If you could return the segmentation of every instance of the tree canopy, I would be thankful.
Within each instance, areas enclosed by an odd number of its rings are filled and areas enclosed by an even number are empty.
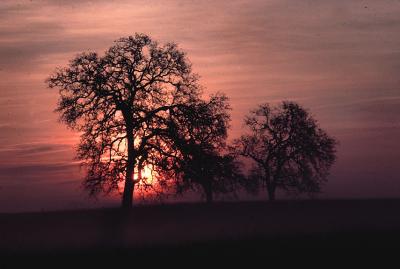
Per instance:
[[[198,104],[182,114],[172,117],[170,129],[176,146],[180,152],[179,158],[170,158],[168,163],[174,167],[171,169],[165,169],[162,171],[171,171],[168,177],[175,179],[176,192],[181,193],[188,189],[201,191],[210,203],[213,199],[213,194],[232,192],[240,174],[239,166],[233,157],[224,153],[226,146],[227,130],[229,126],[230,115],[227,113],[230,109],[226,96],[222,94],[218,94],[211,97],[208,102],[199,102]]]
[[[236,154],[249,158],[255,163],[249,183],[253,186],[266,186],[270,200],[275,200],[275,192],[277,188],[300,193],[315,193],[320,191],[321,184],[325,181],[330,168],[336,159],[335,152],[336,140],[331,137],[319,127],[317,121],[303,108],[295,102],[284,101],[280,105],[273,107],[268,104],[262,104],[245,118],[245,124],[251,131],[247,134],[242,136],[234,142],[232,149]]]
[[[271,200],[275,200],[275,190],[279,188],[289,191],[312,193],[318,192],[335,160],[336,141],[326,133],[306,110],[296,103],[285,101],[275,108],[265,103],[252,111],[245,121],[251,132],[236,139],[228,153],[226,142],[230,119],[228,98],[222,93],[212,94],[208,100],[203,99],[201,87],[188,59],[175,43],[160,44],[144,34],[120,38],[102,55],[92,52],[79,53],[66,67],[57,69],[47,80],[49,87],[58,89],[60,95],[56,111],[60,114],[60,120],[72,129],[80,132],[81,136],[77,151],[77,158],[87,170],[83,186],[93,195],[103,192],[108,193],[123,188],[122,207],[131,207],[135,187],[146,190],[155,186],[154,179],[163,190],[172,185],[177,194],[189,189],[200,189],[210,202],[215,194],[235,191],[238,181],[243,182],[252,187],[265,186]],[[250,176],[246,181],[240,170],[237,156],[243,156],[252,160],[255,165]],[[152,171],[151,178],[143,174],[146,169]]]
[[[164,161],[170,158],[177,158],[182,154],[182,150],[177,143],[175,134],[172,128],[174,120],[179,116],[179,131],[183,131],[183,124],[201,124],[201,115],[211,110],[195,110],[207,104],[201,97],[201,88],[198,83],[198,76],[192,72],[191,66],[185,54],[173,42],[162,45],[143,34],[118,39],[102,56],[94,52],[82,53],[73,58],[67,67],[58,69],[48,80],[49,88],[59,88],[60,96],[57,109],[61,120],[73,129],[81,132],[81,137],[77,152],[77,158],[82,161],[87,171],[84,185],[92,194],[115,191],[122,182],[124,186],[122,203],[124,207],[131,207],[134,187],[146,183],[141,175],[145,166],[159,169],[167,168]],[[210,128],[222,122],[211,122]],[[217,96],[213,99],[225,98]]]

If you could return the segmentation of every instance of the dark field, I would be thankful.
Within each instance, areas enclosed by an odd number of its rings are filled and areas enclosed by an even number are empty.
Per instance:
[[[0,244],[1,256],[0,267],[27,261],[41,262],[56,258],[68,263],[79,257],[92,264],[119,261],[125,257],[145,261],[158,261],[162,258],[170,260],[213,258],[228,259],[246,259],[253,260],[277,256],[285,256],[292,257],[299,254],[309,256],[328,255],[346,255],[357,252],[366,254],[391,253],[395,251],[385,248],[397,248],[400,237],[400,200],[373,200],[327,201],[281,201],[273,203],[261,202],[245,202],[217,203],[212,205],[196,204],[186,204],[143,206],[134,207],[130,212],[114,209],[89,210],[37,213],[0,214]]]

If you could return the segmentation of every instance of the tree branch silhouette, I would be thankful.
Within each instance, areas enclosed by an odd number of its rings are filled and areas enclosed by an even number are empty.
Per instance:
[[[209,203],[213,201],[213,194],[233,192],[238,181],[241,175],[238,162],[232,156],[222,154],[226,149],[227,130],[229,127],[230,116],[228,112],[230,108],[227,97],[222,94],[218,94],[211,97],[208,103],[204,101],[189,109],[172,114],[170,123],[170,131],[176,146],[181,154],[165,160],[165,165],[172,168],[163,170],[169,173],[168,177],[172,177],[176,179],[175,187],[177,193],[181,193],[189,189],[194,190],[200,190],[204,195]]]
[[[336,141],[320,128],[316,120],[312,118],[306,110],[294,102],[285,101],[275,108],[267,104],[262,104],[245,118],[245,123],[251,132],[234,141],[231,151],[238,155],[250,158],[255,164],[248,183],[251,187],[265,185],[270,200],[275,200],[275,192],[277,188],[299,193],[305,192],[310,194],[319,192],[322,184],[326,179],[330,168],[336,159],[335,152]]]
[[[118,40],[101,56],[93,52],[78,54],[67,67],[58,69],[47,81],[50,88],[59,88],[60,97],[56,111],[60,114],[60,120],[73,129],[81,132],[81,138],[77,151],[77,159],[81,160],[87,170],[84,186],[93,196],[100,192],[108,193],[117,189],[120,183],[124,183],[122,206],[128,208],[132,206],[134,186],[144,183],[141,176],[143,168],[153,165],[163,166],[160,160],[180,154],[169,128],[171,117],[178,114],[185,118],[185,114],[201,102],[201,88],[198,83],[198,76],[192,72],[191,66],[185,54],[173,43],[161,45],[145,34],[135,34]]]

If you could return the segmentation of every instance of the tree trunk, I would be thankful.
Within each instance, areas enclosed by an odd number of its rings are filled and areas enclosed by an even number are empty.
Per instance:
[[[134,143],[133,128],[131,124],[131,121],[127,121],[126,119],[127,141],[127,145],[128,157],[126,171],[126,175],[124,188],[122,200],[122,208],[127,209],[133,208],[132,207],[133,197],[135,181],[134,183],[134,174],[135,160]]]
[[[265,175],[266,175],[265,179],[268,195],[268,200],[271,202],[275,201],[275,193],[276,185],[274,179],[276,178],[272,177],[271,178],[271,173],[269,167],[265,167]]]
[[[210,204],[213,202],[213,195],[211,190],[207,190],[206,193],[206,201],[209,205]]]
[[[275,201],[275,186],[270,185],[270,186],[267,187],[268,195],[269,202],[270,201],[272,202]]]
[[[206,195],[206,202],[207,204],[211,204],[213,202],[213,198],[212,187],[211,183],[207,183],[203,186],[204,190],[204,191]]]
[[[124,187],[123,195],[122,200],[122,208],[124,209],[128,209],[132,208],[133,196],[134,186],[133,171],[133,167],[128,167],[127,169],[125,182]]]

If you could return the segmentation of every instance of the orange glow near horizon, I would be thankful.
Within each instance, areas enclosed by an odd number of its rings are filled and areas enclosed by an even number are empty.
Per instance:
[[[134,197],[140,195],[138,196],[150,197],[154,196],[156,194],[155,190],[149,188],[144,191],[145,185],[153,185],[155,189],[156,187],[157,189],[157,179],[155,173],[151,167],[146,166],[141,172],[141,180],[136,185],[135,183],[134,193]],[[120,194],[122,194],[124,189],[125,180],[121,181],[118,185],[119,189],[118,190]],[[135,170],[134,176],[134,180],[138,180],[138,176],[139,174],[137,168]]]

